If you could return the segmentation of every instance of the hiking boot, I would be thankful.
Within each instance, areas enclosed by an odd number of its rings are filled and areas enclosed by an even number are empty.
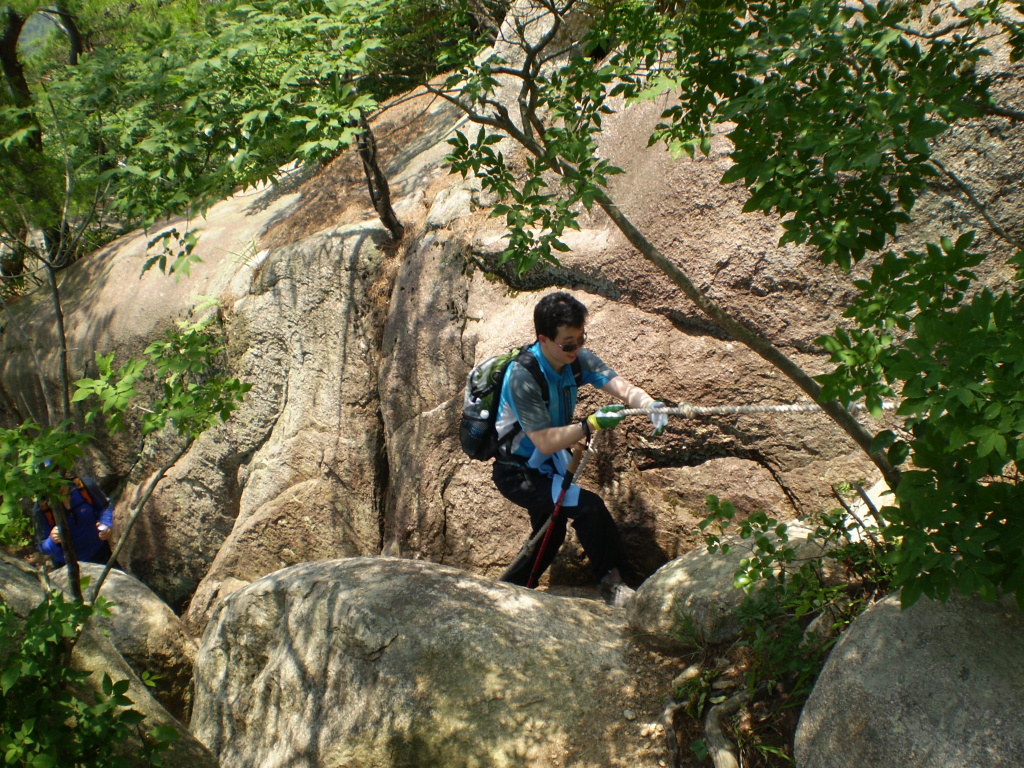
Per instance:
[[[623,582],[620,574],[617,569],[614,569],[602,578],[598,586],[600,594],[607,604],[615,607],[624,608],[635,593],[635,590],[631,589]]]

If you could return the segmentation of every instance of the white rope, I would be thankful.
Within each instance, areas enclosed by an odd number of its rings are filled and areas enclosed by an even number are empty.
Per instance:
[[[586,450],[581,458],[579,463],[574,473],[574,478],[579,478],[589,459],[593,452],[593,440],[588,442]]]
[[[818,403],[796,403],[789,404],[742,405],[738,406],[693,406],[686,404],[673,407],[653,408],[648,409],[640,408],[628,408],[618,412],[624,416],[662,414],[682,416],[686,418],[765,413],[806,413],[824,411]],[[862,411],[867,410],[864,404],[852,404],[846,410],[853,411]],[[882,406],[883,410],[892,410],[896,408],[896,403],[884,402]]]
[[[678,406],[646,409],[642,408],[624,409],[618,412],[625,416],[660,414],[677,415],[687,418],[765,413],[810,413],[823,411],[820,405],[813,403],[775,404],[732,406],[692,406],[684,403]],[[591,439],[574,473],[574,478],[579,478],[588,461],[593,453],[595,440]],[[866,406],[858,403],[850,405],[847,410],[853,412],[859,412],[867,410]],[[882,402],[882,410],[894,410],[898,404],[890,402]],[[594,438],[601,433],[595,431]]]

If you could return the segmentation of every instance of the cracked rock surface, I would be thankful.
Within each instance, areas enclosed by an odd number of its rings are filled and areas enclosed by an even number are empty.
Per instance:
[[[304,564],[276,572],[245,587],[219,603],[208,626],[196,661],[196,696],[190,730],[217,754],[221,765],[301,768],[328,765],[385,768],[420,764],[462,768],[485,765],[543,767],[572,765],[581,768],[654,768],[662,755],[622,713],[625,709],[651,716],[650,686],[657,684],[634,666],[624,628],[624,613],[590,600],[556,597],[486,580],[444,565],[386,558],[357,558]]]

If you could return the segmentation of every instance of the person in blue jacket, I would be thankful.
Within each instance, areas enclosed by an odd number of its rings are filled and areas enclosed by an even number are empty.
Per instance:
[[[617,398],[632,408],[664,407],[647,393],[620,376],[585,346],[587,309],[581,302],[563,291],[544,296],[533,310],[537,342],[526,349],[537,361],[549,394],[545,400],[537,376],[517,361],[509,365],[502,388],[496,424],[500,447],[491,474],[499,493],[527,511],[535,534],[554,510],[570,456],[567,449],[599,430],[614,428],[622,419],[623,405],[608,405],[578,422],[574,416],[578,385],[589,384]],[[601,497],[574,484],[566,492],[562,508],[539,568],[540,574],[550,565],[566,536],[566,516],[572,523],[606,602],[622,606],[633,592],[621,579],[627,561],[617,528]],[[535,554],[505,574],[504,581],[525,586],[534,567]],[[650,414],[657,435],[668,425],[665,414]]]
[[[112,535],[113,505],[95,482],[88,478],[69,476],[62,499],[70,536],[72,540],[76,556],[79,561],[106,563],[112,554],[109,542]],[[36,501],[32,511],[39,551],[52,558],[56,565],[64,565],[66,561],[60,535],[52,509],[46,501]]]

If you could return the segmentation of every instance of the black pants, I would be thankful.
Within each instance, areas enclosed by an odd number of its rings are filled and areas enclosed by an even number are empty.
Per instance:
[[[94,555],[86,559],[86,561],[106,565],[112,554],[112,550],[108,541],[102,541],[101,546]]]
[[[80,559],[80,562],[90,562],[105,565],[109,560],[112,554],[112,550],[108,541],[102,541],[99,549],[91,556]],[[60,568],[65,566],[66,562],[63,560],[58,561],[54,558],[54,563],[55,567]],[[120,570],[116,563],[114,567]]]
[[[538,570],[538,577],[549,567],[565,539],[567,519],[571,519],[579,540],[591,564],[595,578],[598,581],[614,568],[624,569],[625,555],[617,528],[602,499],[598,495],[581,488],[577,506],[562,506],[557,518]],[[528,512],[534,534],[541,528],[554,509],[551,491],[552,479],[535,470],[520,464],[495,461],[492,476],[496,487],[503,496]],[[525,586],[533,569],[538,551],[533,556],[523,562],[503,579],[508,582]]]

